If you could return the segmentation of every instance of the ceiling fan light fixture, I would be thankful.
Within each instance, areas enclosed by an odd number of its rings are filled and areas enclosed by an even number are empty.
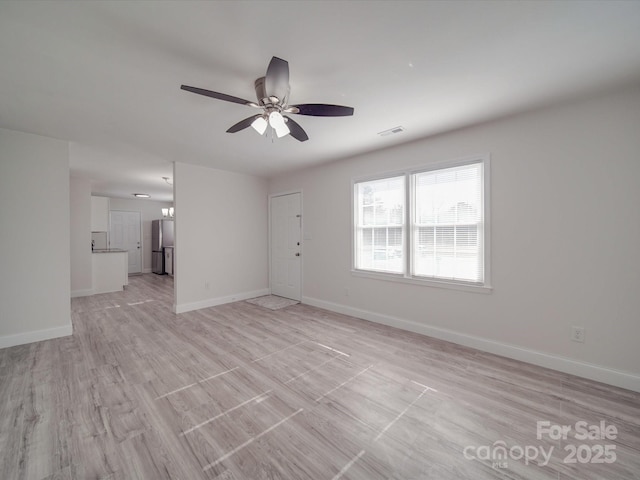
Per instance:
[[[275,131],[278,138],[285,136],[290,133],[290,131],[288,127],[283,123],[281,126],[275,127],[274,128]]]
[[[278,138],[280,138],[290,133],[290,131],[285,122],[285,119],[279,111],[272,111],[269,115],[269,124],[275,131]]]
[[[251,125],[260,135],[264,134],[268,125],[268,124],[267,120],[263,117],[257,117],[251,124]]]
[[[272,128],[277,129],[283,126],[285,126],[285,123],[284,118],[281,113],[277,111],[274,111],[269,114],[269,123]]]

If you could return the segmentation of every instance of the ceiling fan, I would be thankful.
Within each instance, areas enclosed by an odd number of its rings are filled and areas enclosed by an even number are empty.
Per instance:
[[[272,57],[265,76],[255,80],[255,90],[257,98],[257,103],[229,95],[191,86],[181,85],[181,89],[194,93],[225,101],[244,105],[262,110],[261,112],[238,122],[227,130],[228,133],[235,133],[251,126],[260,134],[264,134],[269,125],[279,138],[289,134],[300,142],[308,140],[308,136],[301,126],[285,114],[295,114],[311,116],[331,117],[352,116],[355,110],[351,107],[327,104],[302,104],[292,105],[288,104],[290,90],[288,62],[277,57]]]

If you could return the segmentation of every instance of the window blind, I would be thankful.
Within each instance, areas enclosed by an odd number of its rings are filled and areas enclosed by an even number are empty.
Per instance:
[[[482,283],[484,279],[484,256],[483,233],[484,223],[483,192],[483,163],[471,164],[412,174],[414,208],[411,227],[413,240],[412,275],[419,277]]]
[[[359,269],[395,273],[403,273],[405,269],[405,175],[401,176],[361,182],[355,184],[356,217],[355,222],[355,268]]]

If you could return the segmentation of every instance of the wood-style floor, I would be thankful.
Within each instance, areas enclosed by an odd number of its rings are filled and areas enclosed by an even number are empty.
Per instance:
[[[72,299],[74,336],[0,350],[0,479],[185,479],[289,479],[294,480],[375,479],[640,479],[640,394],[635,393],[300,304],[275,311],[242,302],[176,315],[171,312],[173,281],[167,277],[145,275],[132,278],[125,292]],[[575,438],[578,420],[591,427],[605,425],[609,438],[580,440]],[[537,437],[537,422],[573,427],[565,439],[552,439],[547,432]]]

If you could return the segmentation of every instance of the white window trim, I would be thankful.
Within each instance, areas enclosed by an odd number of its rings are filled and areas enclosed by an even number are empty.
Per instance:
[[[351,272],[353,276],[387,281],[480,293],[491,293],[492,289],[491,282],[491,223],[490,215],[491,211],[490,180],[490,153],[485,153],[420,166],[352,178],[351,186]],[[413,201],[409,184],[412,174],[466,165],[482,161],[483,167],[483,200],[484,220],[483,224],[484,260],[484,284],[478,284],[470,282],[424,278],[412,275],[410,265],[411,260],[410,243],[411,234],[409,230],[405,236],[405,273],[399,274],[358,269],[356,267],[356,218],[355,207],[357,203],[355,187],[357,183],[382,179],[401,175],[405,176],[406,185],[405,192],[405,227],[410,230],[411,222],[411,215],[414,209]]]

